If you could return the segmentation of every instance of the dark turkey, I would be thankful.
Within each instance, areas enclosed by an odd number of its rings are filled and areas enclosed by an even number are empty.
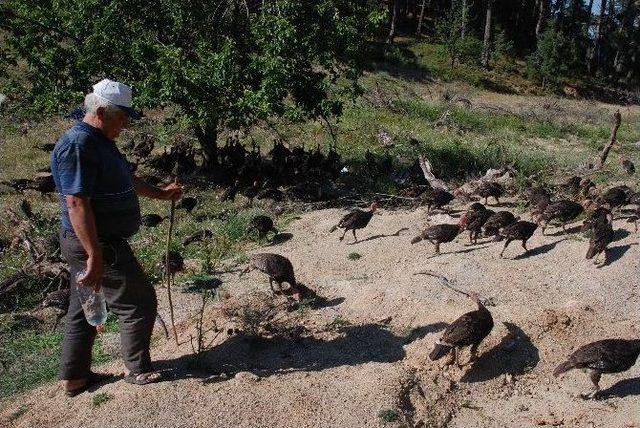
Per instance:
[[[581,190],[581,186],[582,178],[578,176],[573,176],[559,186],[561,190],[562,190],[570,195],[574,196],[578,194]]]
[[[38,191],[43,195],[45,194],[55,192],[56,188],[52,173],[37,173],[34,179],[33,185],[31,188]]]
[[[501,211],[493,214],[487,219],[483,226],[484,232],[484,236],[488,237],[495,236],[499,236],[499,231],[506,226],[516,222],[517,220],[515,216],[511,212],[505,211]]]
[[[195,242],[200,242],[206,239],[212,238],[214,235],[212,231],[210,230],[202,230],[194,233],[185,238],[183,242],[183,246],[187,246]]]
[[[232,201],[234,200],[236,195],[239,190],[239,180],[236,180],[233,185],[229,187],[220,195],[219,200],[222,201]]]
[[[574,219],[583,212],[583,206],[577,203],[569,200],[562,200],[549,204],[539,216],[537,216],[537,223],[542,225],[543,236],[546,228],[549,223],[554,220],[558,220],[561,224],[564,232],[566,233],[566,224]]]
[[[355,240],[354,242],[358,241],[356,234],[356,230],[365,228],[367,226],[379,205],[375,202],[370,205],[368,212],[358,209],[354,210],[344,216],[337,225],[333,226],[330,230],[330,234],[339,228],[344,229],[343,235],[339,238],[341,242],[346,234],[350,229],[352,232]]]
[[[640,206],[640,192],[634,192],[636,193],[632,193],[629,197],[628,204]]]
[[[260,215],[252,218],[249,224],[249,230],[256,230],[258,233],[258,238],[263,239],[272,230],[276,235],[278,232],[274,225],[273,221],[269,216]]]
[[[182,256],[179,252],[175,251],[169,251],[168,255],[169,267],[169,274],[173,275],[184,270],[184,260]],[[162,271],[166,274],[166,254],[163,254],[161,259],[158,264]]]
[[[628,159],[623,159],[621,162],[622,165],[625,171],[628,175],[633,175],[635,172],[635,165]]]
[[[157,214],[146,214],[141,217],[141,224],[147,227],[155,227],[161,223],[166,217],[163,217]]]
[[[479,235],[480,235],[482,228],[486,222],[495,212],[482,206],[483,207],[473,210],[468,210],[460,219],[459,223],[463,230],[468,230],[470,243],[476,244]]]
[[[436,188],[426,189],[420,197],[419,201],[420,205],[427,205],[427,213],[430,213],[432,209],[439,209],[451,202],[454,198],[454,195],[442,189]]]
[[[491,182],[485,181],[481,182],[474,192],[474,193],[485,199],[485,206],[488,202],[488,198],[493,197],[496,201],[497,204],[499,204],[499,198],[505,194],[505,190],[503,186],[496,182]]]
[[[631,189],[627,186],[617,186],[609,189],[602,194],[596,201],[601,205],[608,205],[611,209],[623,206],[623,205],[627,204],[632,193]]]
[[[593,384],[592,392],[581,395],[585,398],[594,398],[600,391],[599,381],[603,373],[616,373],[623,372],[634,366],[640,353],[640,339],[627,340],[623,339],[606,339],[587,344],[579,348],[569,356],[567,360],[559,365],[553,372],[554,376],[557,377],[566,372],[573,369],[581,369],[587,371]]]
[[[39,145],[37,144],[33,147],[37,148],[37,149],[47,153],[52,152],[55,147],[56,143],[44,143]]]
[[[301,297],[301,293],[296,281],[292,264],[286,257],[277,254],[269,253],[259,253],[251,256],[248,267],[240,273],[240,276],[252,270],[256,269],[268,275],[271,291],[275,294],[282,294],[282,283],[287,282],[295,292],[291,293],[299,301]],[[274,281],[279,286],[277,291],[273,286]]]
[[[583,233],[590,231],[593,225],[598,221],[603,220],[610,223],[614,220],[613,219],[611,211],[603,207],[598,207],[587,215],[586,219],[584,221],[580,231]]]
[[[194,209],[198,202],[196,198],[194,197],[184,197],[177,203],[175,208],[178,209],[183,209],[190,214],[193,209]]]
[[[257,196],[260,191],[260,189],[258,181],[254,181],[252,185],[253,186],[248,187],[242,191],[242,193],[245,197],[249,199],[249,205],[252,205],[253,201],[253,199]]]
[[[452,358],[447,362],[447,366],[456,363],[460,368],[459,355],[460,349],[471,345],[469,363],[476,359],[478,347],[483,340],[491,331],[494,325],[492,315],[480,301],[476,293],[471,293],[469,297],[477,304],[478,309],[464,314],[457,319],[447,327],[443,335],[436,343],[433,349],[429,355],[429,358],[434,361],[439,359],[450,353],[453,350]]]
[[[430,226],[419,235],[411,240],[411,244],[414,244],[423,240],[427,240],[435,246],[435,254],[440,254],[440,244],[453,241],[462,230],[459,224],[439,224],[437,225]]]
[[[536,223],[521,220],[504,227],[499,232],[500,237],[507,240],[506,241],[499,257],[503,257],[503,254],[507,247],[512,241],[517,240],[522,241],[522,246],[527,252],[529,251],[526,246],[527,241],[531,238],[537,227]]]
[[[614,239],[614,232],[612,226],[607,217],[600,217],[593,221],[590,228],[591,232],[591,236],[588,250],[586,255],[586,259],[591,259],[595,257],[594,264],[598,264],[600,254],[604,252],[604,259],[603,263],[606,263],[606,248]]]
[[[26,199],[22,199],[20,203],[20,209],[27,219],[32,220],[36,217],[35,216],[32,210],[31,205]]]

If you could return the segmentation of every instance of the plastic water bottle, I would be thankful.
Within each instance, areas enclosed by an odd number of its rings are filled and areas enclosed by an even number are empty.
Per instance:
[[[76,275],[77,289],[78,295],[86,318],[89,324],[93,326],[99,326],[105,323],[108,315],[106,305],[106,301],[102,289],[97,292],[92,288],[81,285],[81,284],[77,281],[85,276],[85,269]]]

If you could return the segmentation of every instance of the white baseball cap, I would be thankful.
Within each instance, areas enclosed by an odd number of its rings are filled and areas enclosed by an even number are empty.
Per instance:
[[[93,86],[93,94],[106,101],[116,106],[126,112],[131,119],[139,119],[142,117],[142,113],[133,109],[132,106],[132,89],[128,86],[122,83],[108,79],[104,79]]]

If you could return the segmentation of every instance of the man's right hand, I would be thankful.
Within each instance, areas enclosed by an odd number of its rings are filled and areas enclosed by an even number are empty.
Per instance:
[[[85,275],[81,278],[78,279],[78,281],[81,285],[93,288],[96,292],[100,290],[102,284],[102,280],[104,272],[104,269],[102,257],[97,255],[88,257],[86,265]]]

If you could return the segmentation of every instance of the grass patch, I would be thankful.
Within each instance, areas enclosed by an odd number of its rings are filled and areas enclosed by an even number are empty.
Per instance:
[[[379,420],[382,424],[386,424],[395,422],[399,420],[399,416],[398,412],[392,409],[383,409],[385,410],[381,410],[378,414],[378,418]]]
[[[349,320],[337,315],[331,322],[326,325],[325,329],[331,331],[336,331],[349,326],[352,324]]]
[[[350,260],[354,261],[359,259],[362,257],[361,254],[360,254],[356,252],[352,252],[346,257]]]
[[[93,395],[91,403],[92,407],[98,407],[103,404],[112,399],[114,397],[113,396],[107,393],[103,392]]]
[[[10,414],[6,419],[10,422],[16,421],[18,419],[28,411],[28,406],[23,404],[16,410]]]

